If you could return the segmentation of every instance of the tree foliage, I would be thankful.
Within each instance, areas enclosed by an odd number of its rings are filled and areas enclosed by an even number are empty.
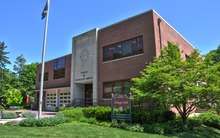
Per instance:
[[[6,51],[7,46],[6,46],[4,42],[0,42],[0,105],[4,105],[12,104],[11,100],[12,101],[14,101],[16,103],[20,104],[20,101],[18,102],[14,96],[16,96],[15,94],[16,94],[20,93],[23,97],[27,95],[33,95],[35,87],[36,71],[36,63],[28,64],[26,64],[26,60],[23,55],[21,55],[17,57],[13,67],[14,72],[10,71],[12,70],[7,69],[7,65],[11,63],[8,56],[9,52]],[[20,97],[21,96],[17,95],[18,97],[16,98],[20,99]],[[16,92],[13,96],[12,92]],[[14,98],[15,100],[12,99]]]
[[[20,85],[20,89],[23,95],[32,95],[34,94],[35,86],[36,76],[36,72],[37,64],[35,63],[30,64],[24,65],[24,66],[21,72],[20,71],[19,79]]]
[[[10,106],[14,106],[21,105],[23,97],[22,99],[22,97],[21,92],[17,89],[11,87],[11,88],[8,89],[5,95],[6,100],[6,104]]]
[[[6,67],[7,64],[10,64],[9,57],[7,55],[10,53],[6,51],[7,46],[6,46],[4,42],[0,42],[0,67],[1,69]]]
[[[220,46],[215,50],[213,50],[208,53],[205,57],[205,63],[207,67],[207,75],[211,76],[210,77],[210,80],[208,81],[212,81],[213,85],[210,87],[215,90],[216,90],[216,87],[219,87],[220,83],[220,72],[219,74],[220,70]],[[219,113],[220,113],[220,98],[219,100],[220,95],[209,95],[209,101],[208,101],[212,107],[214,107],[215,110]]]
[[[4,72],[5,68],[7,64],[11,64],[10,63],[8,55],[10,53],[6,51],[7,46],[6,46],[4,42],[0,42],[0,101],[2,98],[2,96],[4,93],[5,84],[4,75],[5,77]]]
[[[26,63],[26,60],[23,55],[21,55],[17,57],[13,67],[13,69],[19,76],[24,67]]]
[[[205,107],[217,104],[217,98],[220,92],[220,88],[218,83],[220,79],[219,80],[219,75],[215,77],[216,73],[220,73],[219,67],[211,68],[207,68],[207,66],[204,62],[202,58],[196,50],[190,55],[185,60],[181,58],[180,49],[175,45],[169,42],[168,46],[161,51],[161,56],[155,60],[142,71],[140,76],[133,79],[133,85],[131,89],[134,95],[138,99],[143,98],[147,100],[151,100],[158,101],[162,104],[169,107],[174,107],[178,112],[182,118],[183,122],[185,123],[189,115],[198,107]]]
[[[205,57],[205,62],[210,65],[212,65],[216,64],[220,62],[220,46],[217,46],[219,47],[215,50],[210,51]]]

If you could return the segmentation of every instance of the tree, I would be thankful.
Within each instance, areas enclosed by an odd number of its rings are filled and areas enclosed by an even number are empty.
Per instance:
[[[220,86],[215,82],[219,82],[219,77],[211,77],[216,74],[216,69],[210,69],[204,63],[202,58],[196,50],[185,60],[181,59],[180,51],[177,45],[169,43],[168,46],[161,51],[161,56],[155,60],[142,71],[140,76],[133,79],[133,85],[131,89],[135,97],[140,99],[141,98],[149,99],[154,101],[158,101],[165,106],[173,107],[177,110],[181,117],[184,124],[186,124],[187,119],[190,114],[198,107],[203,107],[209,105],[212,100],[213,104],[217,100],[212,97],[218,97],[220,92]],[[215,72],[210,71],[215,70]]]
[[[11,88],[8,89],[5,95],[6,100],[6,104],[9,106],[14,106],[21,105],[23,97],[22,99],[22,97],[21,92],[17,89],[11,87]]]
[[[208,75],[211,75],[212,80],[214,80],[213,83],[217,84],[213,86],[213,87],[217,85],[220,85],[220,77],[219,79],[220,75],[219,73],[220,67],[220,46],[215,50],[213,50],[206,54],[208,55],[205,55],[205,63],[207,67],[208,71]],[[219,98],[220,96],[217,97],[213,95],[211,96],[210,97],[209,102],[208,100],[210,106],[206,108],[214,108],[219,114],[220,112],[220,100]]]
[[[20,74],[23,69],[26,62],[26,60],[22,54],[21,55],[17,57],[14,65],[13,69],[19,76]]]
[[[210,51],[205,57],[205,62],[208,64],[212,65],[217,63],[220,62],[220,46],[217,46],[219,47],[215,50]]]
[[[36,73],[37,63],[34,63],[30,64],[24,65],[22,71],[21,70],[19,78],[20,86],[20,91],[21,91],[23,96],[28,95],[26,94],[31,95],[33,95],[35,89]]]
[[[4,96],[7,91],[10,87],[16,87],[15,84],[17,84],[17,79],[14,73],[12,72],[8,69],[4,69],[4,73],[3,75],[4,81],[2,81],[0,85],[1,85],[0,101],[0,105],[4,105],[3,106],[7,103],[5,103],[5,99]]]
[[[4,80],[4,71],[7,64],[10,64],[9,57],[7,55],[10,53],[6,51],[7,46],[6,46],[4,42],[0,42],[0,99],[2,99],[2,95],[4,94],[3,87],[4,89],[4,83],[5,85],[3,78]]]
[[[0,42],[0,68],[3,69],[5,68],[7,64],[10,64],[9,57],[7,55],[10,53],[6,51],[5,51],[7,47],[4,42]]]

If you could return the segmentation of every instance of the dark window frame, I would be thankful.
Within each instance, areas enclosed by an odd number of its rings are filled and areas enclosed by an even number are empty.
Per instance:
[[[66,57],[60,57],[62,58],[55,59],[53,62],[53,78],[54,80],[59,79],[65,78],[66,74],[65,76],[66,72],[66,67],[65,69],[66,65]]]
[[[111,83],[111,90],[114,94],[115,93],[114,88],[117,83],[119,83],[121,87],[121,93],[120,91],[121,94],[125,93],[125,84],[126,82],[130,83],[132,82],[128,79],[124,80],[120,80],[107,82],[103,82],[103,86],[102,97],[104,99],[108,99],[113,98],[111,96],[112,92],[111,94],[107,96],[104,94],[106,94],[105,91],[105,87],[106,89],[105,85],[110,85]]]
[[[65,68],[66,64],[66,58],[64,57],[56,59],[53,61],[53,70],[58,70],[64,68]]]
[[[143,35],[142,35],[129,39],[119,42],[106,46],[103,47],[103,62],[105,62],[109,61],[123,58],[132,56],[137,55],[144,53],[144,48]]]
[[[54,80],[59,79],[65,78],[65,74],[66,72],[65,68],[60,68],[62,69],[54,70],[53,74],[54,72],[53,77]]]

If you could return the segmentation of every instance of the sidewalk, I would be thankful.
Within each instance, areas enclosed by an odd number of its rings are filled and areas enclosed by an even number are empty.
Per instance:
[[[19,118],[13,119],[0,119],[0,125],[3,125],[10,122],[17,123],[18,123],[26,118],[20,117]],[[56,114],[56,112],[42,112],[42,118],[54,117]],[[37,119],[38,111],[27,110],[27,111],[24,112],[31,112],[35,114]]]

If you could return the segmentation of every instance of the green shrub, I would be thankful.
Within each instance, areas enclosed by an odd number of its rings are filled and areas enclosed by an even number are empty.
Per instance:
[[[114,120],[110,123],[110,127],[119,128],[131,131],[138,132],[143,132],[144,131],[144,127],[139,124],[129,124],[125,122],[119,122],[115,120]]]
[[[35,118],[36,116],[36,114],[31,112],[23,112],[22,115],[22,117],[27,118]]]
[[[142,125],[136,124],[134,125],[129,126],[126,128],[130,131],[137,132],[144,132],[144,127],[140,126]]]
[[[78,121],[83,118],[84,118],[84,114],[83,113],[82,108],[76,108],[70,107],[72,108],[66,108],[61,111],[61,113],[63,113],[65,117],[66,117],[70,120],[73,121]]]
[[[97,120],[94,118],[82,118],[78,121],[91,124],[97,124]]]
[[[14,106],[21,105],[22,101],[23,98],[21,93],[18,89],[10,87],[6,92],[5,97],[6,97],[6,101],[7,105],[12,106]]]
[[[20,126],[29,127],[36,127],[37,126],[37,122],[38,120],[34,118],[29,118],[22,120],[19,124]]]
[[[162,117],[160,118],[163,118],[159,121],[165,122],[173,120],[175,120],[176,116],[176,114],[174,112],[170,111],[165,111],[163,112],[162,113]]]
[[[154,123],[156,124],[147,124],[143,125],[144,129],[144,132],[158,134],[164,134],[165,132],[165,128],[166,128],[164,124],[158,123]]]
[[[201,126],[201,122],[195,118],[188,119],[186,124],[183,124],[182,120],[179,118],[171,121],[161,123],[145,124],[143,126],[144,128],[144,132],[150,133],[161,134],[170,134],[183,132],[188,131],[190,131],[197,127]]]
[[[0,112],[5,110],[5,109],[1,104],[0,107]]]
[[[54,117],[46,118],[38,119],[32,118],[28,118],[24,120],[19,123],[20,126],[29,127],[44,127],[51,126],[55,126],[59,124],[65,123],[66,122],[66,118],[63,116],[65,115],[59,114]]]
[[[132,122],[137,123],[143,124],[146,123],[151,122],[150,118],[149,115],[150,117],[149,112],[145,111],[141,111],[137,110],[138,111],[133,111],[132,114]]]
[[[13,119],[17,118],[17,114],[14,112],[3,112],[2,117],[2,119]]]
[[[156,110],[150,111],[146,110],[148,111],[138,110],[134,110],[132,113],[132,122],[141,124],[154,123],[158,123],[170,121],[175,119],[176,118],[176,114],[171,111],[164,111]]]
[[[118,124],[118,128],[125,129],[127,129],[129,126],[130,125],[125,122],[121,122],[119,123]]]
[[[203,114],[199,115],[198,119],[204,124],[208,126],[220,129],[220,117],[217,113],[210,111],[209,112],[201,113]]]
[[[111,127],[111,123],[109,122],[98,122],[97,120],[96,125],[107,127]]]
[[[96,107],[91,107],[83,108],[83,110],[82,110],[85,117],[90,118],[95,118],[100,121],[110,121],[111,119],[111,109],[110,107],[98,106]]]

